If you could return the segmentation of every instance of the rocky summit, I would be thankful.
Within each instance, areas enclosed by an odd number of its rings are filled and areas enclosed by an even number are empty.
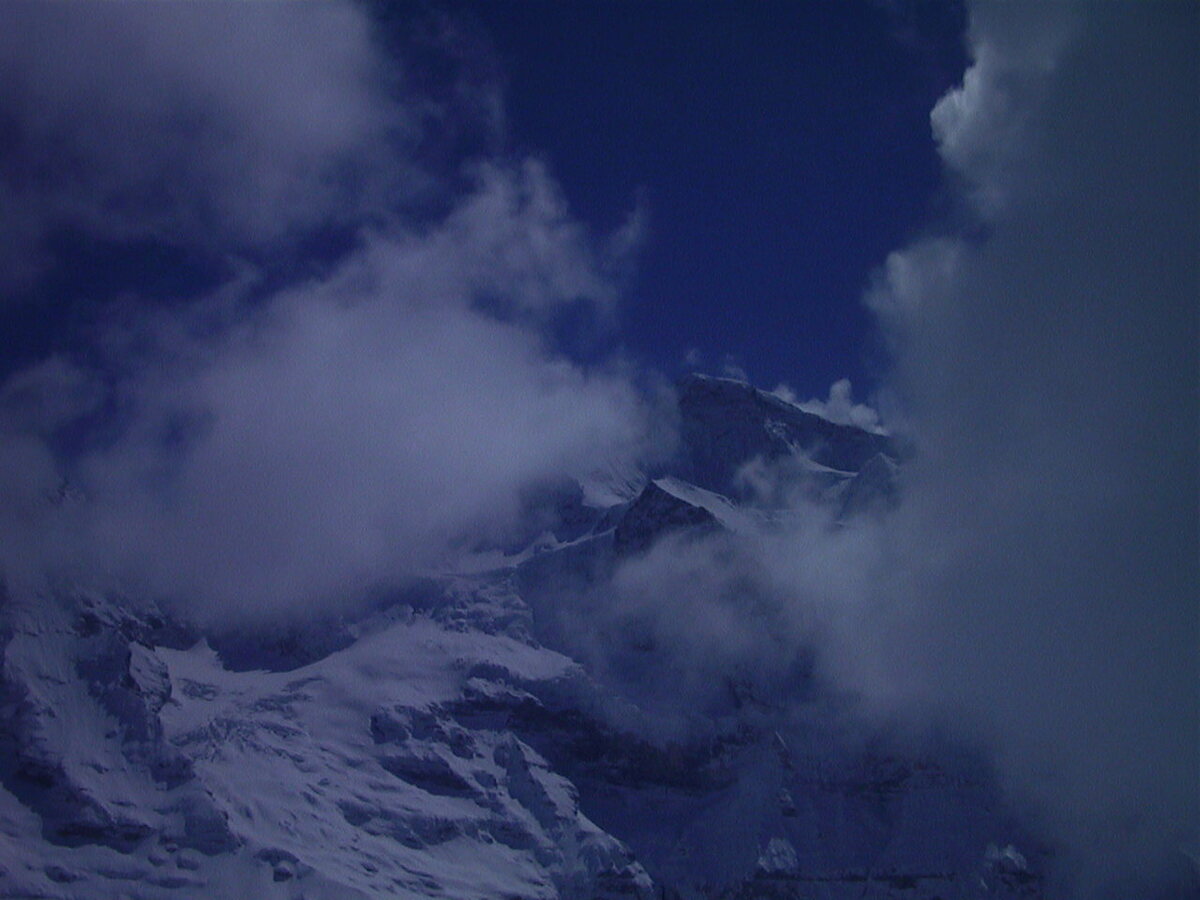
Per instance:
[[[679,444],[659,466],[568,480],[530,494],[523,537],[475,554],[489,563],[414,576],[355,598],[340,612],[227,628],[198,625],[147,598],[115,595],[61,579],[30,594],[6,593],[0,611],[0,897],[89,898],[633,898],[818,900],[1039,898],[1046,852],[1005,808],[990,769],[968,749],[939,738],[895,734],[858,718],[853,699],[819,676],[810,646],[763,629],[728,656],[680,638],[694,625],[686,578],[665,589],[648,577],[658,556],[683,563],[697,554],[738,553],[736,538],[783,529],[800,504],[832,531],[888,510],[903,490],[903,461],[889,436],[834,423],[739,382],[695,376],[678,385]],[[722,587],[719,607],[748,622],[763,613],[753,577]]]

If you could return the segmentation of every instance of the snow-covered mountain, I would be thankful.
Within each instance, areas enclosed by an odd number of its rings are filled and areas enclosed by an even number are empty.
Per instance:
[[[696,374],[683,378],[678,388],[682,449],[678,466],[683,477],[701,487],[724,493],[735,488],[738,471],[748,462],[757,458],[768,463],[799,455],[813,468],[852,476],[877,455],[897,456],[890,438],[849,425],[838,424],[742,382]]]
[[[846,698],[818,683],[798,646],[783,670],[714,663],[688,702],[663,715],[682,665],[664,636],[628,609],[613,609],[612,578],[660,546],[684,548],[786,519],[788,494],[756,490],[753,475],[788,467],[807,501],[829,509],[831,525],[885,508],[897,495],[898,455],[888,437],[835,424],[738,382],[693,375],[679,384],[680,446],[673,460],[658,471],[608,473],[592,483],[559,483],[530,498],[525,544],[491,550],[497,565],[422,578],[381,593],[355,615],[233,633],[181,623],[143,600],[102,595],[61,583],[23,596],[5,594],[0,613],[0,897],[113,898],[251,897],[644,898],[953,898],[1042,896],[1039,850],[1004,810],[988,769],[964,749],[880,734],[855,726]]]

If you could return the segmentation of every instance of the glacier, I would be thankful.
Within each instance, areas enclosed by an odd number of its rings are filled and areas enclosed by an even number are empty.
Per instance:
[[[1048,851],[1006,805],[988,765],[969,746],[863,728],[851,699],[819,681],[798,647],[783,672],[745,667],[707,672],[703,693],[672,707],[681,665],[656,630],[612,613],[604,586],[628,563],[657,548],[684,547],[786,523],[797,494],[765,494],[755,474],[785,469],[804,501],[826,510],[833,529],[855,517],[885,514],[901,494],[906,450],[885,434],[834,423],[738,381],[690,375],[678,386],[680,445],[656,470],[614,469],[552,484],[530,500],[529,527],[517,541],[479,549],[455,567],[385,588],[341,615],[238,630],[198,625],[146,598],[113,595],[62,579],[25,592],[6,590],[0,605],[0,897],[79,898],[672,898],[676,900],[1043,897]]]

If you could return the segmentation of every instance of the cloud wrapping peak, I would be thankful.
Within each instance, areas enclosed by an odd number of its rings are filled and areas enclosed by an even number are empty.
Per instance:
[[[162,308],[134,295],[89,337],[88,360],[48,357],[0,385],[0,559],[9,582],[45,562],[177,599],[201,617],[288,613],[338,601],[376,582],[434,565],[515,525],[522,490],[565,473],[584,473],[645,454],[654,413],[620,358],[583,368],[553,347],[554,317],[580,304],[601,318],[613,308],[618,257],[636,243],[636,222],[603,247],[574,219],[544,165],[492,155],[466,161],[455,184],[440,184],[415,152],[437,103],[403,91],[402,69],[384,57],[360,8],[345,4],[190,6],[12,5],[0,43],[0,101],[15,138],[0,150],[0,259],[9,287],[38,279],[64,227],[101,242],[147,241],[249,260],[287,254],[329,225],[349,228],[362,242],[324,273],[273,283],[252,261],[213,291],[193,291]],[[617,622],[641,622],[684,669],[689,690],[704,692],[727,663],[786,679],[812,665],[881,716],[947,722],[989,747],[1012,795],[1037,812],[1084,896],[1151,896],[1197,833],[1197,370],[1198,122],[1178,102],[1198,81],[1195,7],[973,5],[970,71],[932,112],[931,125],[961,207],[958,220],[890,256],[868,298],[897,360],[891,384],[915,449],[897,511],[834,529],[820,510],[802,509],[793,527],[658,548],[621,569],[610,586]],[[875,425],[841,381],[813,408],[836,421]],[[405,199],[431,187],[442,212],[406,215]],[[64,477],[86,498],[62,502]],[[500,117],[481,103],[484,130]]]
[[[335,601],[377,580],[441,563],[458,541],[501,534],[514,520],[520,488],[560,473],[585,474],[636,447],[643,434],[641,400],[619,366],[585,372],[551,352],[535,327],[498,319],[472,305],[476,296],[493,294],[541,311],[557,297],[600,290],[602,280],[561,220],[561,209],[544,203],[537,169],[502,175],[494,170],[444,226],[426,234],[379,237],[329,278],[289,289],[218,338],[168,345],[168,355],[138,369],[121,388],[136,423],[114,445],[81,461],[81,485],[96,501],[95,529],[105,557],[122,560],[159,592],[184,594],[214,609],[253,607],[276,611],[303,603]]]
[[[1197,318],[1200,116],[1179,109],[1179,96],[1197,83],[1199,10],[1181,7],[981,5],[971,15],[972,68],[932,115],[959,209],[937,232],[891,254],[867,296],[896,362],[885,388],[902,412],[903,439],[914,451],[901,470],[901,502],[889,513],[834,524],[806,504],[770,528],[664,545],[625,565],[611,586],[609,633],[644,633],[678,669],[648,682],[670,684],[676,715],[715,701],[731,672],[745,672],[760,692],[781,691],[810,650],[814,670],[883,722],[934,726],[986,751],[1013,803],[1050,850],[1054,895],[1102,900],[1175,897],[1197,877],[1189,857],[1200,835],[1200,554]],[[856,414],[847,381],[807,408],[847,422]],[[619,638],[593,652],[619,674],[629,669]],[[780,466],[769,473],[775,494],[801,474]]]
[[[977,222],[968,236],[928,238],[893,254],[871,299],[899,361],[892,387],[901,398],[919,449],[890,540],[897,560],[880,598],[887,624],[860,654],[834,666],[885,707],[933,707],[988,735],[1013,792],[1037,806],[1076,863],[1076,888],[1089,895],[1149,890],[1200,828],[1197,774],[1197,545],[1197,302],[1200,199],[1197,195],[1198,116],[1178,102],[1197,82],[1197,10],[1180,6],[1070,8],[980,4],[971,8],[974,61],[961,88],[939,102],[931,119],[944,158]]]
[[[847,379],[841,379],[831,385],[828,399],[824,401],[814,398],[798,404],[795,395],[787,385],[778,386],[774,393],[782,399],[795,404],[802,410],[818,415],[832,422],[839,424],[851,425],[870,431],[880,432],[879,415],[870,405],[853,403],[851,382]]]
[[[636,458],[647,446],[648,410],[633,375],[617,357],[583,368],[560,354],[550,338],[555,317],[567,307],[606,320],[630,238],[596,239],[574,218],[544,164],[492,154],[472,157],[445,183],[424,168],[418,148],[442,102],[403,86],[402,63],[385,57],[363,10],[351,5],[112,6],[18,6],[0,44],[0,100],[17,127],[0,173],[18,240],[5,246],[38,247],[63,224],[99,241],[163,243],[250,260],[215,289],[187,288],[167,306],[134,295],[107,309],[87,336],[88,365],[55,356],[14,375],[0,392],[4,487],[24,499],[0,512],[8,579],[47,563],[176,600],[201,620],[277,614],[342,602],[376,582],[446,563],[459,549],[503,536],[519,512],[519,497],[531,484]],[[279,267],[327,225],[343,225],[360,234],[360,243],[317,274],[278,276]],[[440,202],[414,215],[406,205],[413,191],[431,188]],[[46,503],[65,479],[87,499],[67,505]],[[495,127],[496,110],[480,103],[481,131]]]

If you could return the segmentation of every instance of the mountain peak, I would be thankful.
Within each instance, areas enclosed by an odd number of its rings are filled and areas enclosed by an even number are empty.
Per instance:
[[[821,466],[846,474],[856,474],[871,458],[879,454],[891,457],[896,455],[889,437],[854,426],[836,423],[741,381],[695,373],[685,376],[677,384],[681,432],[680,468],[685,478],[702,487],[724,493],[732,492],[738,470],[755,459],[768,463],[787,457],[800,456]]]

